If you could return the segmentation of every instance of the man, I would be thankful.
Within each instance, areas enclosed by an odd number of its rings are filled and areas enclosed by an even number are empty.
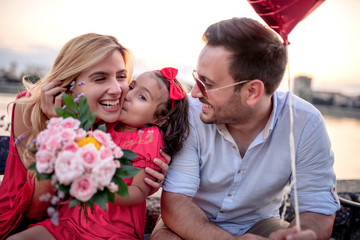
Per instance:
[[[213,24],[204,32],[203,39],[206,44],[199,56],[197,68],[193,73],[196,84],[191,92],[190,105],[190,118],[191,128],[190,135],[180,152],[174,156],[165,180],[161,201],[162,218],[168,229],[157,226],[152,235],[152,239],[191,239],[328,239],[331,235],[335,214],[340,205],[335,191],[336,178],[332,167],[334,160],[324,122],[320,113],[310,104],[292,95],[292,102],[294,121],[293,129],[295,148],[297,187],[300,214],[301,232],[294,228],[295,220],[289,224],[279,218],[279,210],[283,197],[283,189],[292,179],[291,163],[289,146],[290,124],[289,101],[290,93],[276,92],[284,73],[287,61],[286,51],[282,43],[274,32],[256,21],[245,18],[234,18]]]

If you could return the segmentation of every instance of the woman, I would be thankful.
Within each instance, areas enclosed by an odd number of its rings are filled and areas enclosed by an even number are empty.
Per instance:
[[[44,218],[48,203],[40,201],[39,197],[45,193],[55,192],[49,180],[37,181],[33,172],[26,169],[36,160],[26,146],[34,140],[39,132],[45,129],[48,116],[54,116],[54,107],[61,105],[60,92],[71,92],[71,83],[79,77],[85,74],[92,82],[98,86],[97,94],[87,96],[91,112],[97,112],[96,124],[102,121],[109,123],[117,121],[121,111],[124,98],[129,89],[127,84],[131,78],[133,67],[133,62],[130,51],[122,46],[114,37],[90,33],[75,38],[66,43],[59,53],[47,77],[34,84],[24,81],[28,91],[19,95],[13,107],[10,146],[4,178],[0,187],[0,239],[5,238],[11,234],[24,229],[29,223],[33,223]],[[162,182],[168,166],[161,161],[153,161],[161,168],[164,174],[159,173],[151,169],[144,169],[147,173]],[[155,187],[155,192],[161,185],[148,178],[144,181],[151,186]],[[86,71],[97,65],[95,70],[90,73]]]

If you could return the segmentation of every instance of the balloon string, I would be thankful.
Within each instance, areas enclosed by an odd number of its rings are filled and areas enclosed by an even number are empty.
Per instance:
[[[292,99],[292,94],[290,80],[290,74],[288,46],[288,42],[285,43],[286,51],[288,62],[288,77],[289,97],[289,104],[290,124],[290,134],[289,138],[290,150],[291,163],[292,171],[293,178],[291,183],[290,186],[293,186],[294,192],[295,217],[296,225],[298,231],[301,231],[300,225],[299,208],[298,203],[298,199],[296,183],[296,172],[295,151],[295,146],[294,142],[293,125],[294,120],[293,116]]]

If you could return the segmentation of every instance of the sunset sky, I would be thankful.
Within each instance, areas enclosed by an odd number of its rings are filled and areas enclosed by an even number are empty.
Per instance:
[[[78,35],[89,32],[115,35],[121,43],[132,50],[137,61],[136,72],[168,66],[180,68],[181,78],[184,82],[192,83],[191,70],[196,67],[197,57],[203,45],[201,41],[202,34],[209,25],[220,20],[236,17],[248,17],[256,19],[264,23],[246,0],[186,0],[178,1],[156,0],[106,0],[102,1],[76,0],[0,0],[0,68],[9,68],[10,62],[16,61],[21,68],[27,65],[35,65],[50,66],[58,51],[65,42]],[[297,25],[289,35],[289,62],[291,78],[302,73],[313,77],[314,88],[325,89],[340,89],[346,93],[360,95],[360,30],[358,26],[360,22],[360,0],[328,0],[323,3],[311,14]]]

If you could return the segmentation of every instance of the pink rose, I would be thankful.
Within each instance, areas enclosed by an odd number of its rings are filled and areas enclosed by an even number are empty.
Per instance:
[[[59,134],[59,136],[61,140],[66,142],[73,141],[75,139],[76,135],[75,131],[72,129],[68,128],[64,128],[64,130],[63,128]]]
[[[47,128],[59,127],[61,123],[63,120],[63,118],[61,117],[54,117],[50,119],[47,125]]]
[[[53,153],[49,151],[45,150],[40,150],[35,153],[36,162],[36,168],[38,172],[43,173],[49,174],[53,172],[54,168],[55,157]]]
[[[79,147],[78,146],[75,142],[71,141],[73,142],[70,142],[64,145],[62,149],[62,150],[66,151],[70,151],[74,153],[76,153]]]
[[[112,158],[106,158],[108,159],[104,159],[92,169],[92,176],[96,183],[98,188],[103,191],[104,186],[106,186],[110,185],[112,178],[115,173],[117,167],[115,163]]]
[[[121,158],[124,154],[120,147],[115,147],[113,150],[114,157],[117,158]]]
[[[47,150],[47,146],[45,141],[44,143],[39,143],[41,144],[37,143],[37,148],[38,152],[40,150]]]
[[[82,202],[85,202],[91,199],[91,197],[95,194],[97,190],[95,182],[91,179],[91,177],[87,175],[83,175],[72,183],[70,189],[70,194],[78,200]]]
[[[62,121],[61,126],[63,128],[65,128],[78,129],[80,125],[80,121],[71,117],[68,117]]]
[[[58,125],[58,127],[47,128],[47,133],[48,137],[56,135],[60,132],[62,128],[61,129]]]
[[[40,146],[44,144],[48,139],[48,130],[46,129],[42,131],[37,135],[36,140],[36,144],[39,149],[40,147]]]
[[[76,142],[80,140],[81,139],[85,138],[87,134],[85,130],[81,128],[78,129],[74,132],[76,132],[76,136],[75,140]]]
[[[100,130],[94,130],[91,135],[102,145],[107,145],[108,143],[108,142],[112,141],[111,138],[110,134],[104,132]]]
[[[105,159],[111,157],[111,158],[113,157],[113,153],[111,149],[107,147],[106,148],[103,144],[103,146],[101,146],[100,151],[100,157],[101,159]]]
[[[114,161],[117,168],[120,168],[121,166],[121,165],[120,161],[116,160]]]
[[[112,141],[112,139],[108,142],[107,146],[112,149],[117,148],[115,147],[119,147]]]
[[[110,192],[114,193],[118,192],[118,185],[113,182],[111,182],[109,186],[106,188],[108,188]]]
[[[55,174],[58,180],[61,184],[68,185],[84,173],[84,168],[81,164],[81,160],[80,160],[78,155],[77,154],[70,151],[62,151],[64,152],[60,152],[55,162]]]
[[[60,138],[56,135],[51,135],[53,136],[49,136],[49,137],[45,144],[46,144],[46,146],[47,150],[55,152],[60,149],[61,149],[62,145],[62,142]]]
[[[78,155],[80,158],[81,162],[85,168],[91,169],[92,168],[100,161],[100,153],[92,143],[90,143],[78,149]]]

